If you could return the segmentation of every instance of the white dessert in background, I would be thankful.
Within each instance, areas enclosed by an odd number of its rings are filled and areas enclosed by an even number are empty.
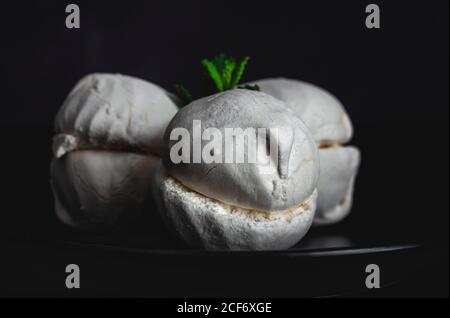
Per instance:
[[[62,222],[74,228],[86,230],[105,230],[117,228],[124,228],[136,219],[142,212],[144,203],[151,195],[151,189],[155,168],[159,166],[163,134],[167,125],[176,112],[177,108],[169,93],[156,85],[137,78],[117,74],[91,74],[80,80],[70,93],[55,118],[55,135],[53,143],[54,157],[51,164],[51,179],[55,200],[56,214]]]
[[[323,89],[311,84],[296,80],[281,78],[273,78],[260,80],[250,83],[259,85],[261,91],[269,94],[282,101],[302,119],[311,132],[319,148],[320,164],[320,175],[319,179],[317,209],[314,223],[319,225],[336,223],[345,218],[350,212],[352,205],[354,184],[360,162],[360,152],[356,147],[345,145],[352,139],[353,129],[349,116],[337,98]]]

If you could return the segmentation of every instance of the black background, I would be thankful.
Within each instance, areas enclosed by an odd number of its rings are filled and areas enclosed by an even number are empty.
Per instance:
[[[362,150],[362,163],[356,187],[353,213],[341,224],[327,229],[315,229],[315,234],[341,237],[354,246],[368,246],[424,242],[444,247],[447,251],[427,281],[432,281],[418,295],[448,295],[448,184],[449,86],[448,1],[153,1],[72,1],[81,7],[81,29],[65,29],[66,1],[17,1],[0,3],[0,80],[1,98],[0,129],[2,141],[1,161],[3,170],[2,220],[0,224],[0,236],[35,238],[63,233],[53,215],[52,200],[49,184],[49,168],[53,119],[64,98],[78,79],[91,72],[118,72],[143,78],[172,90],[174,83],[183,83],[197,93],[200,88],[199,79],[203,72],[199,60],[223,52],[238,57],[249,55],[251,59],[244,81],[275,76],[296,78],[311,82],[327,89],[341,100],[349,112],[355,127],[353,143]],[[365,6],[372,2],[381,7],[381,29],[366,29],[365,24]],[[398,296],[407,295],[410,287],[398,290]],[[442,283],[433,290],[436,280]]]

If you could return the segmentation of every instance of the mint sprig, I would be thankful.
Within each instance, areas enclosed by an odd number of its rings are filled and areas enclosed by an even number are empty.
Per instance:
[[[213,85],[215,92],[222,92],[227,90],[231,90],[236,88],[254,90],[258,91],[260,90],[258,85],[250,85],[238,86],[244,73],[249,61],[249,56],[242,58],[238,63],[234,58],[226,56],[226,54],[222,53],[211,59],[204,58],[201,62],[206,71],[207,78]],[[180,84],[176,84],[176,89],[184,105],[188,104],[194,99],[193,96],[186,87]]]

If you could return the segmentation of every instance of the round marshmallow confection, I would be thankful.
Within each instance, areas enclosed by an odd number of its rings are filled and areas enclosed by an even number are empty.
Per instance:
[[[54,157],[51,164],[51,180],[55,201],[56,216],[65,224],[77,229],[93,231],[103,231],[128,228],[148,207],[148,202],[151,197],[154,175],[161,160],[159,156],[165,128],[178,109],[166,91],[151,83],[130,76],[106,74],[93,74],[82,78],[70,93],[56,117],[55,124],[56,135],[53,141]]]
[[[251,209],[270,211],[287,209],[300,204],[312,194],[317,185],[319,168],[316,145],[304,123],[293,113],[286,110],[286,106],[280,101],[264,93],[242,89],[236,89],[200,99],[193,102],[180,110],[167,127],[163,153],[163,161],[169,175],[173,177],[189,188],[210,198],[235,206]],[[171,133],[179,129],[186,129],[191,137],[190,150],[191,155],[195,151],[194,144],[201,141],[202,149],[211,141],[205,140],[193,140],[200,137],[194,133],[194,120],[201,123],[201,133],[210,128],[217,128],[222,134],[222,163],[206,163],[203,159],[200,163],[186,162],[174,163],[172,147],[180,141],[171,137]],[[256,163],[247,161],[240,163],[225,163],[226,154],[239,151],[237,137],[230,143],[225,142],[226,129],[253,129],[255,140],[262,136],[258,133],[258,127],[266,130],[267,146],[274,140],[278,145],[278,153],[272,154],[268,164],[258,159]],[[266,154],[266,148],[258,147],[258,158]],[[244,158],[247,158],[249,148],[243,145]]]
[[[264,93],[241,89],[236,89],[200,99],[191,103],[178,112],[166,129],[163,153],[163,165],[156,176],[154,191],[160,213],[168,226],[189,245],[210,249],[255,250],[277,250],[291,247],[306,234],[312,223],[316,206],[318,174],[318,155],[314,140],[303,123],[294,113],[287,111],[282,102]],[[230,144],[222,139],[222,148],[213,150],[220,152],[221,161],[208,163],[202,159],[199,163],[193,163],[195,147],[204,148],[212,139],[203,140],[204,133],[213,127],[224,137],[228,128],[249,132],[246,144],[235,137]],[[239,143],[249,146],[252,133],[255,140],[259,138],[266,139],[266,146],[270,144],[269,150],[262,146],[257,148],[257,157],[270,154],[268,161],[225,162],[227,151],[238,151]],[[188,146],[189,154],[187,162],[173,160],[174,150],[179,143]],[[181,129],[187,131],[190,139],[184,141],[171,134]],[[267,136],[260,137],[257,128],[265,129]],[[241,148],[246,156],[250,151],[248,147]],[[277,145],[277,151],[271,153],[272,145]]]

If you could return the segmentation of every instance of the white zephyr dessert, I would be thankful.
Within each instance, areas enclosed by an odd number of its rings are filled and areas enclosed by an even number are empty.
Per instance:
[[[314,224],[330,224],[338,222],[347,216],[352,206],[354,184],[360,162],[360,152],[356,147],[344,145],[351,140],[353,132],[351,121],[342,104],[330,93],[316,86],[302,81],[280,78],[258,80],[250,84],[258,84],[262,91],[269,94],[282,101],[302,119],[311,132],[319,148],[320,166],[320,175],[319,179],[317,209]]]
[[[272,250],[289,248],[299,241],[307,232],[313,220],[316,204],[316,191],[319,170],[317,149],[313,139],[303,122],[280,101],[267,94],[243,89],[235,89],[197,100],[182,108],[174,117],[167,128],[164,139],[163,164],[158,178],[155,197],[159,198],[159,210],[167,224],[189,245],[211,249],[252,250]],[[254,128],[247,139],[233,138],[231,143],[223,141],[220,147],[208,148],[212,140],[226,135],[226,130],[236,128]],[[237,162],[237,158],[229,163],[225,163],[227,153],[237,154],[239,149],[244,149],[245,156],[249,155],[249,140],[262,141],[257,148],[256,156],[262,160]],[[190,140],[174,137],[174,133],[181,128],[189,132]],[[200,162],[192,162],[199,145],[203,152]],[[188,150],[182,154],[187,161],[174,162],[174,154]],[[257,133],[257,128],[268,129],[266,135]],[[211,128],[220,131],[220,136],[211,133]],[[195,132],[197,128],[202,134],[201,141]],[[272,145],[278,146],[278,152],[272,152]],[[204,160],[213,157],[215,161]],[[278,130],[278,138],[273,137]],[[202,127],[196,126],[199,121]]]
[[[151,195],[153,175],[160,159],[161,143],[166,126],[177,111],[176,106],[166,91],[159,87],[143,80],[127,76],[108,74],[93,74],[85,77],[74,87],[56,116],[53,146],[54,157],[51,164],[51,181],[55,199],[56,214],[62,222],[74,228],[86,230],[107,230],[125,227],[135,220],[142,211],[146,198]]]

